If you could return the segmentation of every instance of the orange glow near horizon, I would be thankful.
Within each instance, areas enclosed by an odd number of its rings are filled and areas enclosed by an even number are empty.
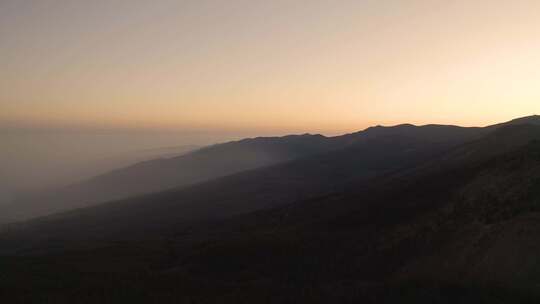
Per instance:
[[[485,0],[467,1],[374,1],[209,1],[126,1],[21,1],[9,0],[0,2],[0,67],[0,125],[85,127],[90,128],[136,128],[162,130],[257,131],[280,134],[307,132],[332,135],[360,130],[374,124],[433,123],[481,126],[540,113],[540,1],[514,1]]]

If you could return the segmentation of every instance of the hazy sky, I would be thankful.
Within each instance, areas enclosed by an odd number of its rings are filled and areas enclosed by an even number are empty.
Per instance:
[[[417,123],[450,123],[466,125],[482,125],[540,112],[540,1],[456,0],[426,1],[390,0],[322,1],[318,0],[278,1],[228,1],[110,0],[104,1],[0,0],[0,125],[35,127],[137,128],[221,131],[250,130],[281,133],[310,131],[330,134],[357,130],[372,124]]]

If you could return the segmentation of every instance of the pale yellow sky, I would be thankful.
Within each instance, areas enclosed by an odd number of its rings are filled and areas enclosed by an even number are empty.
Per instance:
[[[244,130],[283,133],[314,132],[333,134],[358,130],[373,124],[424,123],[442,123],[466,125],[484,125],[540,112],[540,1],[458,0],[454,1],[384,0],[328,1],[317,0],[279,1],[216,1],[122,0],[100,1],[2,0],[0,8],[0,125],[171,129],[186,130]]]

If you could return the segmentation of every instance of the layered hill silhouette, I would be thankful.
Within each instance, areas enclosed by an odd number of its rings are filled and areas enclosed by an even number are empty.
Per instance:
[[[2,209],[4,222],[31,218],[61,211],[94,205],[103,202],[192,185],[241,172],[297,160],[302,160],[297,164],[292,164],[289,171],[316,175],[331,180],[332,176],[327,174],[346,174],[345,178],[352,178],[351,172],[341,172],[341,166],[350,171],[354,167],[354,174],[361,176],[372,176],[400,166],[401,158],[411,157],[419,159],[452,146],[477,138],[489,130],[480,128],[463,128],[454,126],[430,125],[419,127],[411,125],[401,125],[393,127],[372,127],[360,132],[333,137],[306,134],[281,137],[255,138],[211,146],[178,157],[158,159],[139,163],[132,166],[101,175],[84,182],[23,198]],[[320,159],[303,162],[306,157],[328,154]],[[409,149],[409,154],[401,154],[399,150]],[[385,159],[393,152],[397,158]],[[323,168],[325,163],[331,164],[329,168]],[[380,160],[385,157],[384,165]]]
[[[433,125],[418,127],[407,125],[392,127],[375,127],[356,134],[344,135],[348,139],[331,138],[348,142],[347,147],[324,153],[320,153],[275,165],[238,173],[194,185],[101,204],[94,207],[84,208],[39,219],[32,223],[67,222],[65,231],[78,236],[85,232],[98,235],[102,233],[111,234],[118,229],[120,236],[128,229],[132,237],[135,231],[146,232],[175,223],[212,220],[297,203],[322,196],[352,192],[392,182],[391,190],[411,181],[415,177],[427,176],[456,167],[466,167],[515,150],[538,138],[537,126],[529,123],[539,121],[528,117],[495,127],[479,128],[464,128]],[[70,224],[76,225],[77,229],[67,229]],[[437,137],[435,133],[445,133],[445,137]],[[458,131],[461,136],[454,136]]]
[[[48,214],[64,210],[78,208],[102,202],[188,185],[242,171],[265,166],[301,157],[326,151],[335,148],[324,136],[306,134],[298,136],[287,136],[279,138],[259,138],[249,139],[206,147],[187,154],[176,157],[156,159],[135,164],[126,168],[119,169],[67,187],[22,197],[8,208],[4,208],[4,218],[21,219]]]
[[[297,302],[438,303],[534,303],[538,301],[537,287],[540,282],[539,248],[540,156],[540,120],[535,116],[489,127],[466,129],[443,126],[416,127],[409,125],[370,128],[360,133],[347,135],[346,146],[193,185],[58,214],[7,227],[0,235],[0,251],[9,279],[1,279],[3,288],[17,287],[20,292],[12,294],[14,299],[22,299],[26,290],[40,290],[61,302],[84,297],[96,301],[106,298],[112,301],[187,301],[207,303]],[[67,294],[54,287],[57,283],[68,285],[75,280],[80,287]],[[47,277],[55,272],[54,284]]]

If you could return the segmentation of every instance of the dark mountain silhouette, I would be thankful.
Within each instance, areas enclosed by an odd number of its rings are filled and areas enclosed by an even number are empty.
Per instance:
[[[265,137],[249,139],[206,147],[185,155],[148,161],[102,175],[81,183],[39,194],[21,198],[11,205],[3,207],[0,223],[26,219],[66,210],[89,206],[102,202],[191,185],[240,172],[260,168],[307,157],[352,148],[338,154],[329,156],[323,163],[336,163],[330,171],[311,170],[312,174],[327,175],[321,179],[333,180],[328,173],[345,174],[332,183],[324,182],[323,188],[331,188],[347,179],[355,178],[348,172],[340,172],[340,167],[351,167],[358,176],[367,177],[399,167],[401,160],[398,158],[407,156],[397,153],[397,159],[385,159],[383,163],[392,163],[383,168],[376,168],[387,151],[397,148],[396,152],[410,144],[408,153],[420,161],[422,157],[428,157],[436,152],[476,139],[503,126],[539,123],[539,116],[530,116],[483,128],[467,128],[444,125],[428,125],[420,127],[408,124],[391,127],[372,127],[359,132],[333,137],[306,134],[281,137]],[[364,154],[379,155],[379,159],[353,155],[359,151]],[[296,165],[318,168],[321,164]],[[355,166],[348,164],[350,160],[360,162]],[[431,152],[427,154],[426,145],[430,145]],[[311,195],[324,193],[327,189],[322,190]],[[423,144],[422,148],[412,146],[416,144]],[[414,152],[416,148],[422,149],[419,153]],[[396,147],[392,147],[394,139],[396,139]],[[388,144],[383,144],[380,140],[386,140]],[[299,172],[310,172],[295,168]],[[312,184],[308,182],[304,184],[308,187]]]
[[[300,179],[310,192],[318,182],[329,188],[357,175],[367,177],[397,168],[401,165],[401,159],[410,156],[418,160],[450,147],[478,138],[486,130],[479,128],[465,128],[453,126],[431,125],[419,127],[411,125],[400,125],[393,127],[373,127],[360,132],[334,137],[327,137],[309,134],[271,138],[255,138],[211,146],[178,157],[148,161],[102,175],[82,183],[21,199],[2,209],[4,219],[19,220],[92,205],[102,202],[191,185],[240,172],[269,166],[311,156],[327,154],[333,151],[347,150],[323,157],[319,160],[307,160],[293,165],[286,171],[293,175],[284,179],[291,178]],[[320,179],[313,183],[309,180],[306,184],[302,175],[311,174],[310,178]],[[406,154],[400,154],[402,149],[410,149]],[[327,168],[323,167],[328,163],[333,164]],[[345,175],[337,177],[330,174]],[[271,200],[279,200],[278,196]],[[285,195],[293,194],[288,191]],[[395,158],[389,157],[393,153]],[[417,154],[415,149],[420,149]],[[304,192],[299,188],[298,192]]]
[[[0,261],[7,275],[0,277],[0,292],[12,290],[9,297],[20,301],[31,290],[35,301],[41,292],[61,303],[75,299],[93,301],[236,303],[326,303],[331,302],[404,303],[536,303],[540,298],[537,289],[540,279],[539,253],[540,126],[524,122],[479,129],[464,143],[435,141],[398,132],[391,128],[372,128],[365,132],[390,132],[383,135],[368,135],[344,148],[230,176],[188,187],[95,206],[9,226],[0,236]],[[420,128],[405,125],[398,127],[412,130]],[[304,189],[305,195],[298,195],[298,189]],[[296,193],[288,198],[287,191]]]
[[[394,128],[388,128],[385,135],[371,136],[370,131],[378,128],[365,130],[368,135],[343,149],[236,174],[195,185],[108,203],[43,218],[33,222],[46,225],[50,222],[67,226],[57,230],[78,236],[88,231],[89,235],[112,234],[117,229],[120,236],[127,230],[132,232],[156,230],[171,224],[223,218],[289,204],[336,193],[354,192],[358,189],[381,187],[397,188],[399,184],[405,184],[416,178],[437,174],[442,171],[471,166],[487,159],[513,151],[540,137],[537,126],[513,124],[493,130],[480,139],[457,146],[453,143],[434,143],[408,135],[396,135]],[[423,131],[431,127],[398,126]],[[67,229],[70,225],[76,225],[77,229]],[[384,184],[391,183],[391,187]]]
[[[142,162],[129,167],[110,172],[81,183],[20,199],[12,205],[10,209],[4,208],[5,217],[9,216],[14,219],[20,219],[47,214],[64,210],[87,206],[106,201],[188,185],[242,171],[265,166],[313,154],[324,152],[334,148],[326,138],[320,135],[306,135],[269,138],[256,138],[221,144],[199,149],[191,153],[171,158],[163,158]]]
[[[494,129],[505,126],[514,125],[518,125],[527,124],[536,125],[540,124],[540,115],[529,115],[531,116],[527,116],[519,118],[514,119],[507,122],[497,124],[490,126],[486,127],[489,128]]]

